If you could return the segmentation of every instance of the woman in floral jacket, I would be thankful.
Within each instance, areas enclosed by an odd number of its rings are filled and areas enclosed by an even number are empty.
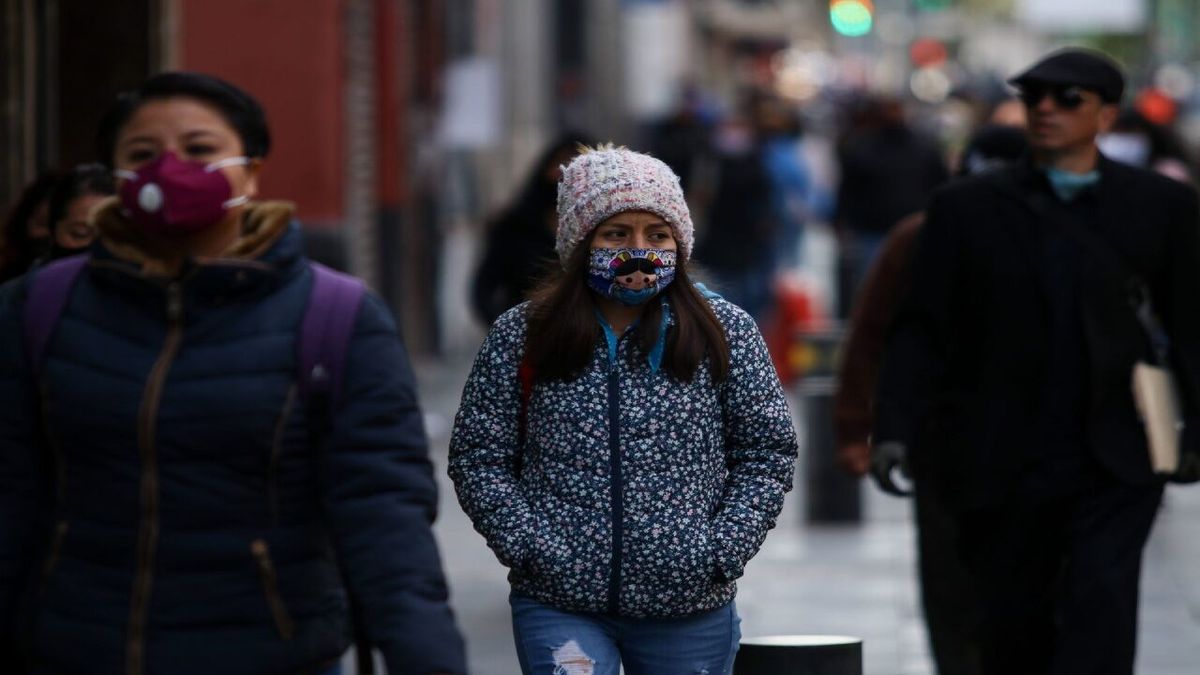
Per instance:
[[[564,270],[494,323],[467,382],[451,442],[450,472],[461,504],[510,574],[514,635],[523,673],[542,675],[589,663],[594,673],[615,675],[623,662],[628,674],[729,673],[740,634],[734,604],[735,582],[772,527],[791,483],[797,441],[787,404],[755,323],[744,311],[691,283],[686,269],[694,232],[677,177],[658,159],[608,145],[583,152],[565,168],[559,185],[557,249]]]

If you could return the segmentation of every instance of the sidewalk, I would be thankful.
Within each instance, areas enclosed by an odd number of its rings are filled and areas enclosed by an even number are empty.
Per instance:
[[[744,637],[793,633],[846,634],[864,638],[865,675],[930,675],[932,671],[917,596],[914,572],[914,543],[909,502],[884,495],[864,484],[864,522],[857,526],[811,526],[803,519],[803,480],[798,477],[777,525],[739,583],[738,605]],[[512,644],[505,572],[457,505],[452,487],[445,475],[449,429],[472,357],[466,356],[439,363],[419,364],[417,370],[441,492],[441,511],[436,529],[451,587],[453,605],[467,639],[472,675],[510,675],[519,672]],[[1200,507],[1200,486],[1171,488],[1146,553],[1137,675],[1191,675],[1200,671]]]

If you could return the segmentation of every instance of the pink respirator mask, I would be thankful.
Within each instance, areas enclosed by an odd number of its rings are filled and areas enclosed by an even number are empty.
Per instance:
[[[146,232],[172,236],[184,235],[201,231],[219,222],[231,208],[244,204],[249,200],[248,196],[232,197],[232,187],[220,169],[229,166],[248,165],[250,160],[246,157],[231,157],[208,164],[181,160],[173,152],[165,152],[156,159],[135,171],[115,170],[114,175],[124,180],[118,191],[124,215]]]

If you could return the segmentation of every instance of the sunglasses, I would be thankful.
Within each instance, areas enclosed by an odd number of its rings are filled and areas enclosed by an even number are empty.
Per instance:
[[[1021,88],[1019,95],[1024,104],[1031,108],[1040,103],[1047,94],[1051,96],[1056,106],[1064,110],[1073,110],[1084,104],[1084,89],[1076,85],[1058,85],[1056,86],[1026,86]]]

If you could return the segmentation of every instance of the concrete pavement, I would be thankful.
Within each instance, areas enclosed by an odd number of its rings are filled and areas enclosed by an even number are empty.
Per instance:
[[[811,526],[803,520],[803,481],[798,478],[777,526],[739,584],[738,604],[744,636],[801,633],[846,634],[864,638],[865,675],[928,675],[932,672],[914,577],[914,542],[909,501],[887,497],[864,485],[864,522],[855,526]],[[473,354],[463,354],[445,361],[418,364],[418,378],[441,489],[441,512],[436,529],[451,587],[453,605],[467,640],[473,675],[511,675],[519,672],[512,644],[505,572],[457,505],[452,487],[445,475],[449,429]],[[1193,675],[1200,671],[1200,504],[1200,486],[1169,488],[1167,499],[1146,552],[1137,674],[1142,675]]]

